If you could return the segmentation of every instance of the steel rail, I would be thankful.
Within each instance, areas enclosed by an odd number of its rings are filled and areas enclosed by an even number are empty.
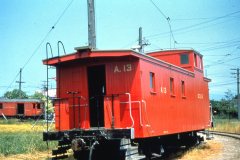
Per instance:
[[[208,131],[209,133],[210,134],[222,136],[228,137],[240,140],[240,134],[236,133],[225,132],[217,131],[212,131],[208,130],[207,133],[205,130],[204,134],[207,134]]]

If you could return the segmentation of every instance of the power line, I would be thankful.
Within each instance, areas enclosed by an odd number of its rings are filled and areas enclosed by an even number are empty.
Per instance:
[[[10,84],[9,86],[8,84],[8,86],[4,93],[6,93],[8,90],[10,88],[17,78],[19,76],[20,72],[18,72],[18,73],[14,78]]]
[[[225,83],[213,85],[209,85],[209,87],[213,87],[224,86],[228,85],[235,84],[235,82],[231,82],[229,83]]]
[[[178,32],[184,30],[191,29],[189,28],[200,27],[198,26],[202,25],[216,21],[220,19],[223,19],[233,15],[236,14],[240,13],[240,11],[234,11],[236,12],[232,12],[222,16],[217,17],[213,19],[205,21],[198,23],[188,26],[176,29],[177,30],[173,30],[173,32]],[[145,37],[151,38],[149,37],[154,37],[165,34],[167,34],[170,32],[165,32],[157,34],[147,36]]]
[[[202,45],[209,44],[219,44],[232,43],[236,43],[240,42],[240,40],[235,41],[229,40],[231,41],[225,41],[211,42],[182,42],[177,44],[198,44]]]
[[[27,60],[23,66],[22,67],[23,70],[29,62],[30,62],[32,58],[37,52],[41,46],[45,41],[50,34],[51,32],[54,28],[53,26],[47,33],[44,37],[40,43],[36,48],[32,54]]]
[[[177,43],[177,42],[173,34],[172,27],[171,28],[170,18],[166,16],[156,4],[151,0],[150,1],[155,7],[159,12],[167,21],[170,31],[170,49],[171,47],[171,36],[173,38],[174,44]]]
[[[190,28],[185,30],[177,31],[173,31],[174,33],[174,35],[185,34],[193,31],[197,31],[205,29],[209,27],[213,27],[220,24],[224,24],[224,25],[228,22],[230,22],[230,20],[224,20],[226,21],[212,23],[212,24],[201,26],[202,25],[198,26],[194,27],[195,28]],[[158,37],[157,36],[153,38],[151,38],[151,40],[154,39],[158,39],[163,37],[167,37],[166,36],[168,33],[167,32],[162,34],[165,34],[165,36]],[[178,42],[177,43],[178,45]]]
[[[65,8],[57,20],[52,27],[52,28],[56,28],[55,27],[59,22],[66,12],[73,2],[75,0],[71,0],[67,6]]]
[[[40,42],[38,46],[36,47],[34,51],[24,64],[22,67],[22,71],[24,69],[31,60],[32,58],[37,52],[41,46],[45,41],[48,37],[52,31],[57,25],[66,12],[69,7],[70,7],[74,0],[71,0],[60,15],[54,24],[43,38]],[[9,91],[8,90],[12,85],[13,84],[20,73],[18,73],[14,78],[13,80],[7,88],[5,92]]]
[[[211,47],[203,49],[204,50],[200,50],[201,52],[206,51],[216,50],[225,48],[234,47],[234,46],[238,47],[240,45],[238,41],[236,44],[236,42],[232,44],[227,44],[216,46]]]
[[[155,7],[162,15],[165,19],[166,19],[170,18],[166,16],[155,3],[151,0],[150,1]]]
[[[206,65],[205,68],[208,68],[216,65],[220,65],[221,63],[221,65],[227,62],[233,61],[239,59],[240,57],[235,57],[235,58],[227,60],[221,62],[217,62],[214,64]],[[234,65],[229,65],[232,66],[236,66]]]
[[[230,62],[240,58],[240,57],[234,57],[236,58],[229,59],[225,59],[221,58],[221,60],[219,60],[216,62],[210,62],[213,63],[209,65],[205,65],[205,67],[209,67],[214,66],[221,64],[221,65],[225,65],[233,67],[236,67],[237,65],[224,64],[227,62]],[[231,52],[227,54],[223,55],[204,55],[207,56],[215,56],[220,57],[218,56],[228,57],[233,56],[233,53],[237,51],[238,48],[239,50],[239,47],[236,48]]]
[[[227,79],[230,78],[225,76],[227,75],[222,75],[222,72],[221,75],[215,75],[214,78],[220,78]],[[209,76],[208,74],[208,77],[214,77],[211,75]]]
[[[188,21],[197,20],[201,20],[214,19],[219,17],[197,17],[195,18],[175,18],[171,20],[178,21]],[[240,18],[240,16],[232,16],[230,17],[236,18]]]
[[[69,7],[70,7],[74,0],[71,0],[69,4],[68,4],[60,15],[59,17],[54,24],[47,33],[36,48],[32,54],[28,59],[24,65],[23,65],[22,69],[24,69],[28,63],[29,63],[32,58],[37,52],[41,46],[45,41],[48,37],[52,31],[54,29],[55,29],[56,26],[64,15]]]
[[[135,40],[131,42],[130,42],[127,44],[121,47],[121,48],[125,48],[131,46],[129,47],[133,47],[130,45],[134,45],[137,41],[138,43],[138,40],[139,39]]]
[[[230,20],[226,20],[221,22],[217,22],[207,25],[203,26],[199,25],[201,26],[196,26],[192,28],[189,28],[178,31],[174,30],[173,29],[174,35],[187,33],[190,32],[197,30],[198,31],[201,29],[202,30],[207,28],[210,27],[220,24],[227,24],[224,22],[228,21],[226,22],[230,22]],[[164,37],[166,37],[167,34],[169,34],[169,32],[162,32],[164,33],[160,33],[162,34],[161,38]],[[160,35],[161,34],[154,36],[155,37],[150,39],[159,39]],[[164,35],[166,36],[163,36]]]
[[[204,55],[204,57],[208,56],[221,57],[226,57],[231,55],[229,54],[225,54],[227,55]]]

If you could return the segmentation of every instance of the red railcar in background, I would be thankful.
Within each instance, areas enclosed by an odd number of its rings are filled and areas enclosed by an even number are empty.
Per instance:
[[[139,151],[149,157],[154,153],[161,154],[160,151],[168,145],[175,142],[180,145],[186,142],[191,143],[197,141],[198,137],[196,133],[210,127],[210,109],[208,87],[208,83],[210,80],[204,77],[202,55],[194,50],[164,50],[153,52],[146,54],[142,54],[132,50],[92,50],[88,48],[76,48],[76,53],[51,58],[43,61],[45,65],[55,66],[57,75],[57,97],[55,101],[55,121],[57,132],[45,132],[43,135],[45,141],[52,140],[58,140],[61,142],[58,150],[53,151],[53,155],[62,154],[68,147],[62,147],[62,144],[69,146],[71,144],[75,157],[80,159],[85,158],[99,159],[99,153],[108,151],[104,155],[104,159],[124,159],[126,155],[126,148],[124,148],[124,140],[128,139],[138,144]]]
[[[0,115],[3,115],[9,117],[37,117],[42,115],[43,111],[42,107],[43,103],[41,100],[35,99],[0,99]]]

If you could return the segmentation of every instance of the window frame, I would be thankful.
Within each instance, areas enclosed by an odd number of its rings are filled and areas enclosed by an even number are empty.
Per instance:
[[[197,60],[198,57],[196,53],[194,53],[194,67],[198,67],[198,58]]]
[[[182,98],[186,98],[186,88],[185,81],[183,80],[181,80],[181,90]]]
[[[41,104],[39,103],[37,103],[37,107],[35,108],[40,109],[41,109]]]
[[[189,60],[189,53],[183,53],[185,54],[180,54],[180,64],[182,65],[186,65],[190,63]]]
[[[174,78],[172,77],[170,77],[170,90],[169,88],[171,96],[175,96],[175,89]]]
[[[199,63],[199,68],[202,69],[203,69],[203,64],[202,66],[203,61],[202,63],[202,57],[198,57],[200,58]]]
[[[149,88],[150,86],[150,91],[155,93],[156,89],[156,86],[155,81],[156,83],[155,78],[155,73],[153,72],[149,72],[149,86],[150,84]]]

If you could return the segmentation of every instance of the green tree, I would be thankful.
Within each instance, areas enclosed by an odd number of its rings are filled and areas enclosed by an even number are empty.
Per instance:
[[[40,92],[35,92],[31,97],[31,98],[36,99],[43,100],[45,96]]]
[[[213,109],[214,114],[217,115],[222,118],[236,118],[237,114],[237,109],[234,105],[234,96],[230,90],[227,90],[227,92],[225,92],[225,97],[223,98],[219,101],[211,100],[211,102]]]
[[[7,91],[4,95],[4,98],[13,99],[19,98],[22,99],[28,98],[27,94],[25,92],[18,89],[15,89],[11,91]]]

